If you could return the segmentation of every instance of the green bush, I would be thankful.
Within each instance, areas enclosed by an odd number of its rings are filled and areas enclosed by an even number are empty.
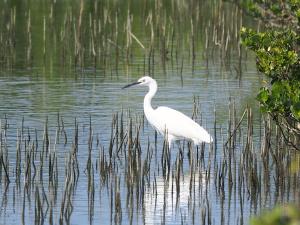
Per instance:
[[[255,217],[254,217],[250,220],[250,224],[253,225],[299,225],[300,223],[300,209],[294,206],[288,205],[286,206],[279,206],[275,207],[272,211],[266,212],[265,211],[262,215]]]
[[[257,67],[259,71],[267,76],[269,80],[265,86],[261,88],[257,96],[258,101],[260,102],[262,111],[270,114],[280,127],[285,136],[286,141],[296,149],[300,150],[299,142],[300,132],[300,60],[299,56],[300,48],[300,38],[299,34],[300,26],[300,0],[282,1],[274,1],[253,2],[249,3],[248,9],[256,18],[269,18],[269,24],[267,24],[264,32],[257,32],[251,29],[246,28],[242,28],[241,33],[242,43],[249,49],[255,52],[257,59]]]

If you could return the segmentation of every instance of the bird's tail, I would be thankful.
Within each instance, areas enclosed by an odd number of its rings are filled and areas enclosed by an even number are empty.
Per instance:
[[[206,134],[202,139],[200,142],[210,143],[214,142],[214,140],[211,135],[207,132],[206,133]]]
[[[213,139],[211,135],[209,135],[209,139],[208,139],[207,143],[212,143],[213,141]]]

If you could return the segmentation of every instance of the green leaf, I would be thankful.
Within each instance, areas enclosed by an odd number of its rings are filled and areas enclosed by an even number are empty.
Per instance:
[[[278,82],[274,82],[272,86],[272,95],[276,98],[280,98],[282,94],[282,92],[284,88],[284,86],[281,82],[277,81]]]
[[[291,106],[291,111],[294,117],[298,120],[300,119],[300,102],[299,102],[295,103],[295,104]]]
[[[259,93],[257,97],[258,100],[262,103],[266,103],[269,98],[269,93],[267,89],[266,88],[262,88]]]

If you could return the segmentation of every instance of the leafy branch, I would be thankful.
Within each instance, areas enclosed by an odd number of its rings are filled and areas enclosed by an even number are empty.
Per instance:
[[[269,79],[265,86],[261,88],[257,96],[257,100],[261,103],[261,111],[270,114],[279,127],[287,144],[291,146],[295,149],[300,150],[300,60],[299,56],[300,50],[300,38],[299,34],[300,16],[300,0],[290,0],[286,1],[272,0],[259,0],[255,1],[246,1],[248,6],[247,10],[252,13],[257,18],[265,20],[267,24],[267,29],[263,32],[257,32],[248,28],[242,28],[241,33],[242,43],[249,49],[255,52],[257,59],[257,67],[260,72],[266,75]]]

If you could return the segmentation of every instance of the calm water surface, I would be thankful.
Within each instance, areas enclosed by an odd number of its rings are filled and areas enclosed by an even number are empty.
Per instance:
[[[86,166],[89,122],[91,116],[94,136],[107,151],[110,139],[112,114],[118,112],[129,109],[134,114],[143,115],[143,97],[147,90],[142,88],[134,88],[122,91],[121,87],[128,83],[136,80],[139,76],[125,75],[117,77],[103,76],[100,71],[96,71],[96,76],[94,73],[84,72],[75,79],[71,77],[50,79],[41,79],[42,75],[33,75],[25,73],[20,75],[11,74],[7,76],[2,75],[0,93],[2,101],[1,113],[2,125],[7,117],[9,125],[8,135],[10,164],[12,176],[14,171],[17,129],[21,128],[23,117],[25,126],[34,137],[34,129],[39,130],[38,138],[42,144],[42,136],[45,122],[48,117],[51,136],[50,144],[53,148],[58,113],[63,119],[66,130],[71,139],[74,131],[74,121],[77,120],[79,124],[79,152],[80,178],[73,197],[74,205],[74,210],[71,217],[71,224],[85,224],[89,222]],[[202,123],[212,134],[215,117],[214,110],[216,110],[217,131],[218,139],[221,140],[221,127],[225,128],[228,115],[228,104],[230,96],[234,99],[239,116],[248,103],[255,107],[254,97],[259,84],[255,69],[250,60],[252,70],[246,70],[241,81],[231,77],[230,72],[224,77],[224,71],[220,71],[217,65],[212,65],[209,69],[209,76],[206,69],[200,67],[193,74],[186,72],[182,83],[181,77],[168,70],[166,75],[156,76],[159,87],[158,92],[153,101],[153,106],[167,105],[192,116],[194,96],[199,97]],[[142,206],[134,206],[132,224],[156,224],[164,222],[168,224],[195,223],[200,224],[201,209],[205,207],[204,193],[208,192],[212,220],[212,224],[219,224],[222,218],[222,211],[224,210],[226,221],[235,221],[240,218],[239,206],[232,197],[224,206],[216,196],[213,183],[214,177],[207,181],[201,168],[195,175],[194,186],[196,193],[191,194],[189,190],[190,181],[189,164],[185,151],[184,169],[180,186],[180,199],[176,206],[176,196],[171,185],[165,188],[163,175],[154,172],[158,166],[153,162],[153,170],[150,183],[152,184],[155,175],[157,189],[151,185],[147,188]],[[110,224],[115,222],[111,215],[110,196],[111,189],[102,186],[99,178],[99,174],[95,172],[95,205],[92,223]],[[3,224],[21,224],[22,201],[13,199],[23,199],[22,193],[16,190],[14,182],[12,182],[6,195],[6,201],[2,197],[1,220]],[[130,222],[130,214],[126,204],[127,189],[125,185],[121,157],[119,173],[122,182],[120,187],[122,202],[122,220],[125,225]],[[60,187],[58,191],[60,198],[63,190],[64,168],[64,162],[66,155],[70,150],[70,144],[65,145],[61,144],[55,148],[59,157]],[[150,139],[151,147],[154,147],[154,130],[146,124],[141,136],[142,151],[147,149],[147,139]],[[26,201],[26,209],[25,224],[33,223],[34,204]],[[245,221],[249,216],[250,202],[245,201],[244,210]],[[93,161],[95,165],[99,155],[99,147],[94,146],[93,151]],[[179,151],[176,145],[172,149],[172,163],[175,164],[175,158]],[[160,158],[163,140],[159,136],[157,157]],[[194,203],[198,208],[192,217],[190,209]],[[58,203],[54,210],[58,220],[60,208]],[[223,144],[219,141],[218,147],[220,152]],[[5,188],[2,184],[1,189],[3,194]],[[218,157],[223,157],[219,151]],[[167,205],[163,204],[166,199]],[[237,210],[231,211],[232,207]],[[146,152],[141,155],[145,157]]]
[[[255,59],[243,52],[241,59],[237,53],[237,49],[231,46],[231,56],[226,58],[220,57],[221,51],[216,45],[204,49],[205,41],[205,28],[212,32],[216,14],[205,20],[200,17],[197,45],[195,52],[195,61],[191,60],[191,44],[179,35],[176,43],[179,54],[163,63],[158,49],[153,58],[151,74],[157,81],[159,89],[153,101],[153,106],[170,106],[192,117],[193,111],[194,97],[199,104],[199,114],[197,120],[212,134],[216,133],[217,143],[214,151],[211,146],[205,146],[203,160],[192,167],[188,157],[187,144],[184,144],[182,167],[177,189],[172,174],[168,184],[162,174],[161,158],[164,140],[159,136],[155,146],[155,132],[146,122],[140,132],[141,156],[142,163],[146,161],[148,142],[153,152],[148,179],[144,187],[143,198],[136,196],[136,188],[132,198],[128,198],[129,189],[126,178],[126,166],[127,156],[123,153],[114,160],[114,172],[110,174],[107,182],[103,182],[99,173],[99,159],[102,151],[108,157],[111,138],[112,122],[113,114],[124,112],[124,123],[127,130],[128,114],[132,115],[134,128],[143,117],[143,97],[147,91],[144,87],[121,90],[122,86],[138,79],[148,70],[147,61],[149,52],[141,55],[142,48],[133,40],[130,62],[126,64],[126,57],[120,56],[119,67],[95,68],[91,65],[65,67],[60,65],[54,55],[60,50],[61,46],[52,46],[54,54],[48,45],[49,53],[42,64],[37,49],[42,50],[41,37],[35,39],[34,30],[43,30],[43,25],[32,19],[33,40],[31,53],[26,35],[17,33],[17,53],[11,58],[15,60],[10,69],[2,68],[0,72],[0,85],[2,140],[6,147],[9,164],[9,174],[11,181],[8,186],[1,179],[0,190],[0,224],[38,224],[36,217],[36,186],[40,192],[43,186],[47,197],[42,199],[43,223],[60,224],[59,220],[64,189],[66,160],[74,142],[75,119],[78,125],[78,148],[79,176],[77,184],[72,195],[72,212],[69,224],[175,224],[247,224],[251,214],[264,207],[272,206],[277,200],[276,196],[261,197],[265,202],[256,202],[247,194],[247,190],[238,191],[236,186],[231,191],[226,177],[224,185],[224,194],[215,188],[224,156],[223,145],[227,138],[229,100],[234,102],[238,119],[248,104],[253,108],[254,120],[254,145],[259,146],[260,128],[260,116],[255,98],[262,79],[256,72]],[[50,151],[55,151],[57,155],[58,175],[57,197],[50,207],[46,200],[50,201],[50,189],[47,181],[48,169],[44,170],[45,182],[35,181],[29,194],[24,194],[25,172],[25,139],[37,139],[39,152],[43,144],[44,126],[48,119],[48,123]],[[89,200],[87,167],[90,120],[92,125],[92,161],[94,172],[94,195],[93,208]],[[21,132],[25,136],[22,143],[21,180],[20,188],[15,182],[16,154],[18,136]],[[217,3],[203,2],[211,8],[220,10],[225,16],[225,24],[229,31],[234,27],[227,15],[231,13],[231,5],[219,7]],[[136,20],[133,29],[140,40],[145,45],[149,43],[149,35],[144,33],[142,21]],[[180,151],[176,144],[171,150],[171,171],[176,171],[176,160]],[[16,6],[17,21],[21,14],[26,19],[29,13],[20,13],[20,7],[31,8],[31,13],[38,17],[36,8],[28,4]],[[55,135],[58,128],[58,118],[63,125],[68,139],[65,144],[63,135]],[[21,56],[26,56],[26,51],[34,57],[31,65]],[[118,215],[115,203],[119,191],[121,211]],[[243,137],[236,149],[238,156],[243,149]],[[108,55],[106,60],[114,65],[116,55]],[[71,9],[80,11],[79,2]],[[63,18],[63,11],[56,11],[59,18]],[[200,148],[192,151],[195,156],[201,152]],[[136,9],[132,11],[135,19],[139,15]],[[55,32],[60,29],[60,24],[54,24]],[[51,33],[47,32],[46,39],[52,40]],[[37,156],[35,163],[38,169],[40,161]],[[83,23],[87,25],[90,21],[87,16]],[[237,76],[237,67],[240,67],[241,76]],[[190,20],[188,16],[184,21],[190,26]],[[205,7],[200,8],[200,14],[205,12]],[[121,18],[126,18],[126,14],[120,13]],[[93,3],[85,3],[92,9]],[[47,14],[47,5],[42,12]],[[17,22],[16,28],[23,23]],[[213,129],[216,120],[216,132]],[[1,177],[5,176],[2,168]],[[210,53],[203,57],[205,51]],[[210,169],[210,177],[206,175]],[[184,25],[179,29],[184,31]],[[90,39],[84,41],[90,44]],[[183,9],[189,8],[184,4]],[[166,40],[170,41],[171,35]],[[4,7],[10,7],[3,3]]]

